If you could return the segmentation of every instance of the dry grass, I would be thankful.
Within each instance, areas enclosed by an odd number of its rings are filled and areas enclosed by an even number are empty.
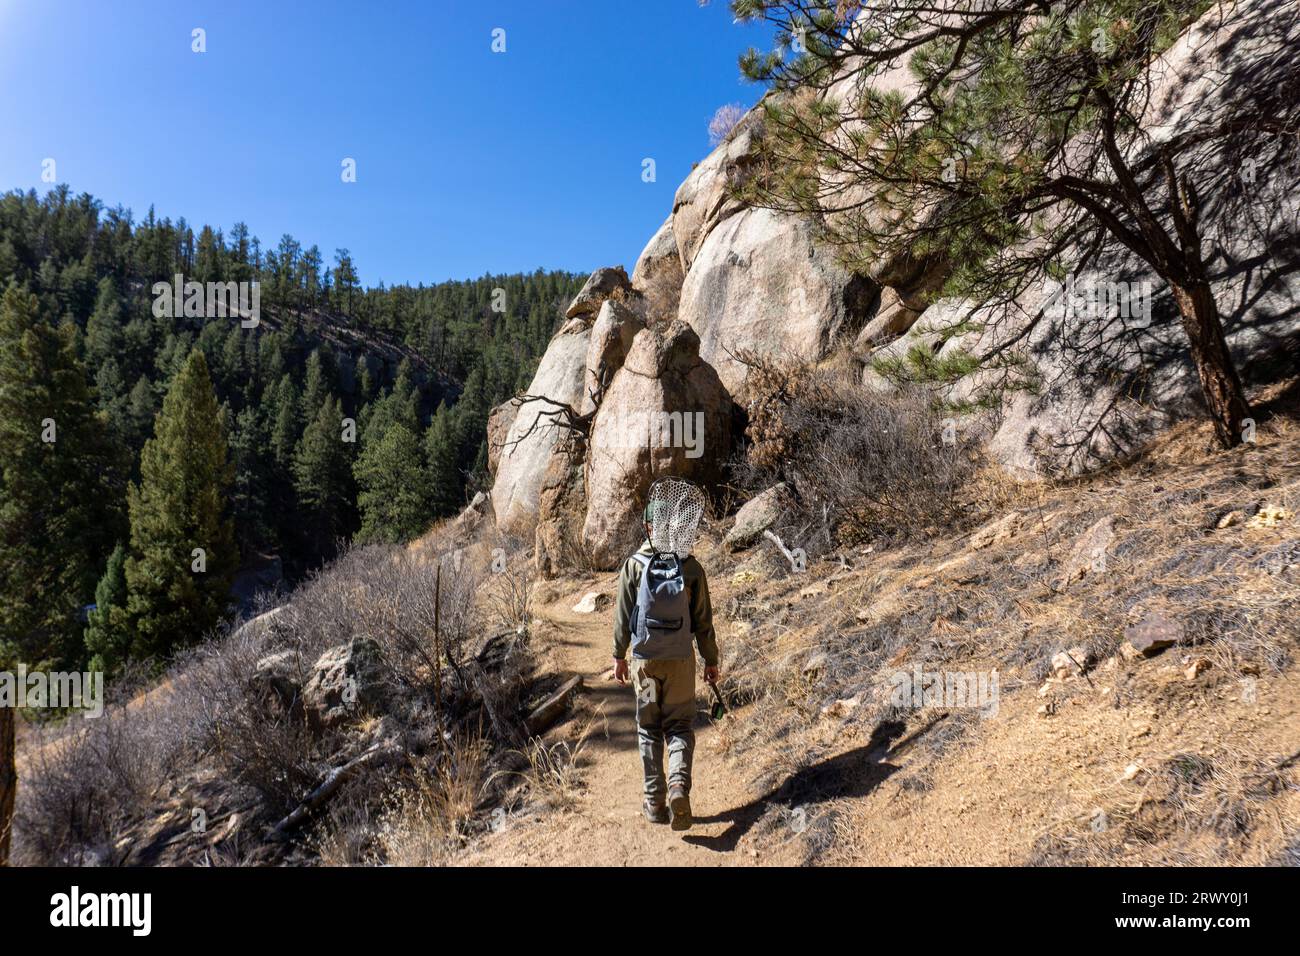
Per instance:
[[[573,737],[549,743],[542,738],[532,738],[525,749],[517,752],[526,763],[524,769],[516,771],[500,771],[505,775],[520,778],[533,800],[548,807],[557,808],[571,805],[574,796],[581,788],[581,769],[588,742],[596,726],[605,726],[603,710],[599,707],[582,721]]]
[[[431,771],[417,776],[414,782],[397,793],[379,828],[376,851],[372,861],[401,866],[422,866],[443,865],[471,837],[477,808],[483,800],[490,754],[490,743],[480,736],[463,732],[452,736],[444,753]],[[360,862],[345,858],[344,863]]]

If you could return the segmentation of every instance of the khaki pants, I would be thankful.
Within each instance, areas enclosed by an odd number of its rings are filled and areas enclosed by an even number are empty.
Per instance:
[[[696,712],[695,695],[695,658],[681,660],[642,660],[633,658],[630,667],[632,685],[636,695],[636,715],[638,727],[638,744],[643,764],[645,797],[652,802],[664,803],[669,786],[682,786],[689,794],[695,737],[693,727]],[[668,748],[668,779],[666,784],[663,765],[665,740]]]

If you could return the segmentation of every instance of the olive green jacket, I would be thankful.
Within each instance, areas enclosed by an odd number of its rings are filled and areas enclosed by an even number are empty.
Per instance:
[[[683,574],[690,597],[691,626],[700,655],[706,666],[718,666],[719,657],[712,620],[712,614],[706,574],[703,568],[692,555],[682,561]],[[629,557],[625,562],[620,575],[618,595],[614,624],[613,657],[622,660],[626,655],[632,636],[628,626],[632,610],[635,606],[643,571],[643,565]],[[637,553],[651,556],[654,551],[649,541],[645,541]]]

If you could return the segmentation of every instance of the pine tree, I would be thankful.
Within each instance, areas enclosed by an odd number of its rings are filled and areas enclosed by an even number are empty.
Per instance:
[[[112,277],[106,276],[99,283],[94,309],[87,323],[85,338],[86,361],[92,369],[97,368],[105,361],[120,355],[124,341],[121,301]]]
[[[141,460],[141,481],[127,493],[131,524],[131,554],[126,563],[129,617],[136,634],[132,652],[138,656],[163,657],[179,646],[194,642],[219,623],[230,604],[230,588],[238,562],[232,523],[226,511],[234,471],[229,459],[227,430],[202,353],[195,349],[173,380],[155,422],[155,436],[146,443]]]
[[[391,391],[381,399],[371,404],[364,418],[364,427],[361,431],[361,443],[363,447],[382,438],[392,424],[401,424],[414,433],[418,433],[420,429],[419,402],[419,392],[414,386],[408,365],[403,361]]]
[[[125,574],[126,548],[120,542],[110,556],[104,573],[95,590],[95,609],[89,612],[85,638],[86,649],[91,656],[88,667],[92,671],[101,671],[111,676],[125,660],[130,652],[130,631],[127,625],[127,587]]]
[[[276,464],[287,474],[291,469],[294,450],[301,434],[301,423],[298,392],[289,375],[285,374],[279,380],[268,408],[268,420],[270,424],[270,445]]]
[[[365,353],[358,355],[355,367],[355,385],[356,401],[358,405],[363,405],[369,402],[374,394],[374,380]]]
[[[148,378],[142,375],[136,382],[126,400],[125,422],[128,429],[127,436],[127,446],[133,448],[142,447],[148,435],[152,433],[154,418],[157,412],[157,403],[154,389]]]
[[[335,550],[335,540],[348,536],[355,527],[354,490],[351,463],[353,445],[344,441],[342,435],[342,411],[339,401],[329,394],[315,418],[306,428],[294,456],[293,470],[298,501],[306,514],[305,529],[308,545],[314,555],[332,556]]]
[[[231,443],[231,448],[235,474],[232,511],[242,552],[246,553],[271,542],[273,535],[270,526],[268,510],[269,495],[272,490],[271,472],[273,464],[262,424],[255,407],[249,406],[239,413]]]
[[[329,383],[330,378],[327,357],[321,348],[313,350],[307,361],[306,374],[302,398],[301,411],[302,420],[310,423],[315,419],[330,392]]]
[[[425,455],[427,463],[427,479],[432,513],[436,518],[454,513],[462,502],[462,477],[458,465],[458,448],[451,415],[444,402],[438,408],[425,435]]]
[[[1151,92],[1168,66],[1161,54],[1208,8],[1202,0],[1097,0],[943,4],[939,17],[931,0],[829,6],[802,0],[732,0],[738,20],[776,25],[774,49],[748,52],[739,61],[746,78],[772,84],[763,106],[767,132],[755,161],[779,175],[750,177],[737,191],[748,204],[807,216],[848,267],[867,275],[887,262],[922,268],[944,281],[935,294],[985,304],[935,332],[945,338],[974,331],[999,346],[933,363],[917,352],[907,366],[883,365],[889,378],[954,379],[983,367],[997,383],[978,400],[996,400],[1005,389],[1008,349],[1058,306],[1056,298],[1026,311],[1023,292],[1062,280],[1093,258],[1101,238],[1135,257],[1169,289],[1218,442],[1232,448],[1254,433],[1251,409],[1225,337],[1205,211],[1218,184],[1204,177],[1205,155],[1216,150],[1257,157],[1261,167],[1288,154],[1296,132],[1291,99],[1274,78],[1256,84],[1242,75],[1230,118],[1197,117],[1189,129],[1171,136],[1167,112],[1149,109]],[[1086,309],[1064,336],[1089,343],[1098,377],[1116,375],[1118,338],[1111,309]],[[914,88],[905,94],[891,79],[905,66]],[[1096,418],[1078,424],[1089,435],[1107,432],[1107,424]],[[841,103],[840,86],[850,74],[858,91]],[[789,47],[796,34],[801,40],[797,56]]]
[[[83,654],[81,608],[89,602],[103,561],[123,530],[121,503],[126,458],[103,418],[96,413],[84,372],[67,329],[40,320],[37,297],[11,284],[0,305],[0,503],[0,655],[28,662],[80,663]]]
[[[382,438],[369,444],[358,459],[354,470],[358,486],[358,502],[361,514],[359,541],[404,542],[424,533],[433,519],[432,500],[419,437],[403,424],[395,423],[389,426]]]

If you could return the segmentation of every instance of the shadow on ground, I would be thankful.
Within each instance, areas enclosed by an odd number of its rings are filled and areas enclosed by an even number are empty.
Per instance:
[[[934,721],[900,741],[906,725],[898,721],[888,721],[877,726],[870,740],[865,745],[801,768],[767,793],[741,806],[718,814],[694,817],[696,823],[729,822],[727,829],[714,836],[688,835],[683,838],[685,842],[719,852],[733,852],[742,838],[773,808],[791,809],[843,798],[865,797],[901,767],[886,760],[909,745],[934,726]]]

